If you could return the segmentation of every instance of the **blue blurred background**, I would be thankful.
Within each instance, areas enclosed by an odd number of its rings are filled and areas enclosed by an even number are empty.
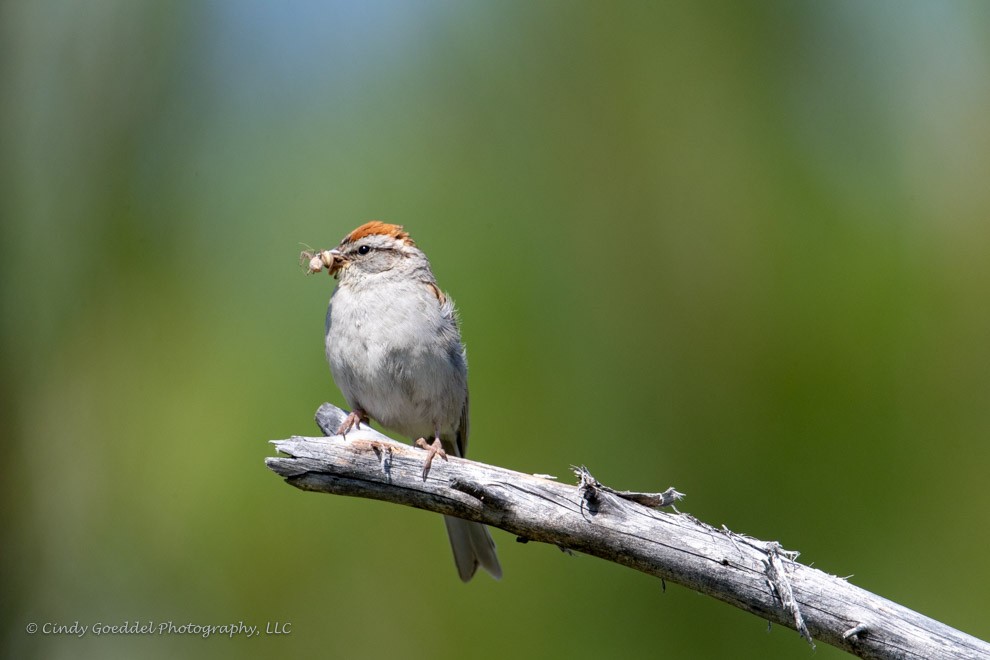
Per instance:
[[[618,566],[496,534],[506,578],[458,582],[439,517],[380,503],[307,494],[287,486],[264,467],[269,439],[317,433],[311,415],[324,399],[342,403],[323,358],[323,319],[333,280],[306,276],[296,262],[301,243],[327,248],[368,218],[404,224],[431,258],[441,284],[458,301],[471,364],[473,458],[569,480],[568,465],[583,464],[613,487],[648,490],[675,486],[689,495],[682,508],[709,522],[802,551],[802,560],[982,638],[989,638],[990,442],[990,9],[979,2],[246,2],[10,1],[0,6],[0,264],[3,430],[3,654],[18,658],[331,656],[344,658],[665,657],[796,658],[812,654],[799,637],[711,599]],[[256,637],[28,635],[26,624],[135,622],[291,624],[291,634]],[[816,658],[842,656],[820,645]]]

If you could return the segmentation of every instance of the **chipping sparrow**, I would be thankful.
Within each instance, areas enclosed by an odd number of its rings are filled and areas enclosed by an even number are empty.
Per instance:
[[[350,232],[335,249],[310,255],[310,272],[317,272],[324,266],[339,282],[331,297],[326,320],[326,354],[333,377],[352,410],[338,434],[371,419],[410,438],[429,450],[422,475],[425,480],[434,455],[464,457],[467,444],[469,421],[466,353],[462,344],[452,301],[439,289],[427,258],[401,226],[371,221]],[[445,516],[445,521],[459,575],[464,582],[471,579],[479,564],[496,578],[502,576],[494,543],[485,525]]]

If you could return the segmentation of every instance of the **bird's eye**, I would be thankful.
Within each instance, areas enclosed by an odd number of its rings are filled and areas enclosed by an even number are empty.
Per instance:
[[[367,254],[370,250],[370,246],[366,245],[363,245],[359,247],[358,252],[359,254],[363,255]]]

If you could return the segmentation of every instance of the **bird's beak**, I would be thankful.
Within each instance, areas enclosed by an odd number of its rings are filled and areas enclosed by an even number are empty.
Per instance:
[[[328,274],[336,279],[340,270],[347,265],[348,261],[338,249],[331,249],[333,250],[324,251],[321,255],[323,259],[325,267],[327,268]]]

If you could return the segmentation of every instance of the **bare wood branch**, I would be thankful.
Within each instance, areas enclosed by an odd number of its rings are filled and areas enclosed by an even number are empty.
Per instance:
[[[434,462],[428,480],[422,480],[423,451],[391,439],[365,426],[342,437],[297,437],[272,442],[285,457],[269,457],[265,463],[290,484],[303,490],[376,499],[476,521],[502,529],[522,539],[547,543],[613,561],[722,600],[762,618],[799,631],[810,642],[818,640],[864,658],[907,658],[932,659],[990,658],[990,644],[853,585],[842,579],[796,562],[797,553],[784,551],[777,542],[766,542],[710,526],[685,513],[659,511],[651,507],[669,505],[681,495],[672,489],[656,494],[615,491],[597,482],[585,468],[576,469],[580,483],[576,486],[563,484],[540,475],[530,475],[459,458]],[[317,412],[317,421],[325,433],[337,428],[345,413],[328,403]]]

